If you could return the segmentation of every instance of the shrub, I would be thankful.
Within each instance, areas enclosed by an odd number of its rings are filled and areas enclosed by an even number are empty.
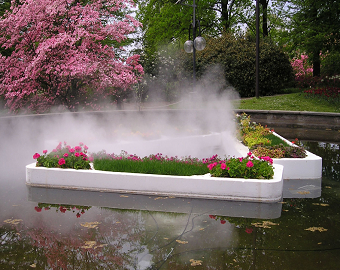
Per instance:
[[[224,68],[225,76],[226,80],[240,93],[241,97],[255,96],[255,64],[256,54],[255,56],[256,46],[255,41],[242,37],[237,38],[228,33],[224,33],[221,37],[213,38],[214,37],[207,38],[207,46],[203,51],[197,52],[197,75],[200,76],[206,72],[210,67],[219,64]],[[269,95],[278,93],[294,79],[293,72],[288,56],[277,46],[269,40],[261,40],[260,49],[260,95]],[[185,65],[187,69],[192,69],[192,55],[186,57]]]
[[[324,57],[321,61],[321,74],[329,76],[339,75],[340,71],[340,52],[334,51],[335,52],[331,52]]]

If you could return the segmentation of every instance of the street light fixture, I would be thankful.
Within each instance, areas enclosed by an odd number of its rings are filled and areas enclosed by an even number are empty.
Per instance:
[[[192,7],[193,9],[193,21],[190,26],[189,29],[189,40],[184,43],[184,50],[188,53],[193,53],[193,87],[195,87],[196,81],[196,50],[200,51],[204,49],[206,45],[206,41],[205,40],[201,35],[201,31],[200,24],[199,20],[196,20],[196,7],[195,0],[193,0],[193,5],[185,4],[181,3],[185,0],[178,0],[175,4],[179,4]],[[191,41],[191,29],[192,27],[193,34],[193,38]],[[196,38],[197,24],[199,32],[197,37]]]

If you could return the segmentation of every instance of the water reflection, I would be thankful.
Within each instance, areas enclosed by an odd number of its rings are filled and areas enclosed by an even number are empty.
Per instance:
[[[307,180],[287,180],[284,185],[284,200],[280,203],[268,204],[220,201],[93,192],[36,188],[26,188],[24,174],[19,170],[6,174],[6,168],[2,166],[2,173],[0,195],[1,200],[0,217],[0,269],[188,269],[195,266],[207,269],[337,269],[340,252],[340,215],[338,210],[340,189],[339,180],[339,144],[304,142],[308,150],[323,157],[323,179]]]

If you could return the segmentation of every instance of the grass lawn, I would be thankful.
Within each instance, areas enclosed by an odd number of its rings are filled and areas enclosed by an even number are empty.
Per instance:
[[[241,99],[241,101],[238,101],[238,105],[237,108],[242,110],[276,110],[299,111],[327,112],[340,113],[340,108],[338,104],[329,103],[325,100],[313,98],[306,98],[303,92],[299,92],[293,93],[273,96],[269,96],[257,98],[251,98]]]

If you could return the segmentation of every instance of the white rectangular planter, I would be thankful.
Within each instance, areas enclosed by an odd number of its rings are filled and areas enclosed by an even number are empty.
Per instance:
[[[127,193],[145,194],[169,196],[214,199],[243,201],[264,202],[276,202],[282,200],[283,177],[283,166],[279,165],[274,165],[274,178],[269,180],[256,179],[222,178],[203,176],[173,176],[131,173],[111,172],[92,170],[80,170],[38,167],[33,163],[26,166],[26,181],[27,185],[34,186],[86,190],[107,191]]]
[[[306,151],[307,156],[304,158],[279,158],[281,159],[275,158],[273,159],[273,163],[283,165],[284,167],[283,179],[320,179],[322,176],[322,158],[308,151]],[[294,144],[289,141],[281,136],[274,132],[273,134],[286,142],[290,145],[294,146]]]

